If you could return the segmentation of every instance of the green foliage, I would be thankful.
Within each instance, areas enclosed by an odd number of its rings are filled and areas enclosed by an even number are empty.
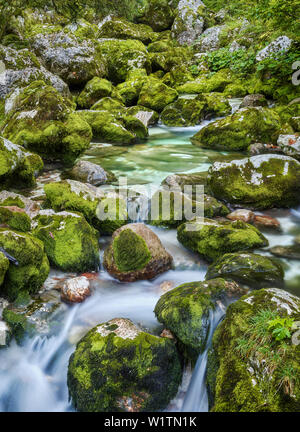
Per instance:
[[[269,57],[264,59],[257,64],[256,69],[261,75],[267,72],[271,73],[273,77],[275,76],[283,78],[289,77],[293,72],[292,66],[294,62],[300,59],[300,49],[294,51],[286,52],[275,53]]]
[[[240,49],[230,53],[229,48],[222,48],[208,54],[207,58],[209,67],[212,71],[217,71],[225,68],[229,68],[236,73],[245,74],[249,73],[254,71],[255,59],[255,55],[253,51]]]
[[[290,318],[284,318],[278,317],[268,322],[268,330],[271,331],[273,337],[276,341],[280,341],[291,337],[291,335],[290,331],[293,326],[294,322],[294,320]]]

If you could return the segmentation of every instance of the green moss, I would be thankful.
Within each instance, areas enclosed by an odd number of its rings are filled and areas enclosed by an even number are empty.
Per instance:
[[[168,0],[147,0],[144,7],[142,16],[139,17],[139,21],[147,24],[151,26],[154,31],[160,32],[166,30],[170,28],[174,20],[174,13],[173,9]]]
[[[195,94],[208,93],[216,91],[219,92],[223,92],[228,85],[234,82],[235,78],[231,71],[227,69],[223,69],[211,75],[205,75],[193,81],[189,81],[180,86],[176,88],[179,94],[185,93],[190,94]]]
[[[5,255],[1,252],[0,253],[0,286],[2,285],[4,281],[5,275],[9,267],[9,261]]]
[[[18,231],[26,232],[31,230],[31,220],[29,216],[21,209],[17,207],[12,207],[0,206],[0,222],[3,223],[7,224],[9,227]]]
[[[44,243],[45,251],[52,265],[64,271],[69,271],[82,272],[97,269],[99,262],[99,249],[96,231],[86,222],[85,218],[78,214],[63,212],[57,214],[47,211],[34,218],[37,225],[33,233],[38,238]]]
[[[24,337],[28,332],[30,330],[26,317],[22,315],[18,314],[13,311],[7,308],[3,310],[3,312],[2,317],[9,327],[13,335],[18,343],[21,343],[24,338]]]
[[[178,96],[177,91],[167,86],[158,80],[152,78],[147,81],[142,88],[139,97],[138,104],[152,109],[156,111],[161,112],[163,108],[174,101]]]
[[[235,151],[246,150],[250,144],[257,142],[268,143],[276,143],[280,132],[281,124],[279,116],[272,110],[265,108],[257,107],[259,108],[247,108],[241,109],[230,116],[210,124],[202,129],[191,138],[193,144],[204,148]]]
[[[249,250],[269,245],[267,239],[254,227],[241,221],[231,222],[221,222],[208,219],[199,219],[194,221],[185,223],[179,226],[177,232],[177,237],[180,242],[189,249],[199,253],[202,256],[209,261],[215,260],[226,253]]]
[[[207,179],[209,187],[215,197],[220,198],[228,202],[235,203],[257,209],[262,209],[276,207],[291,207],[299,202],[299,190],[300,164],[295,160],[286,156],[274,155],[258,155],[250,158],[229,162],[231,163],[215,163],[210,169],[209,174]]]
[[[205,282],[194,282],[183,284],[162,295],[156,305],[154,311],[158,319],[165,327],[171,331],[179,342],[179,345],[185,356],[195,362],[200,353],[205,349],[210,325],[208,320],[209,310],[214,310],[216,300],[226,294],[227,286],[227,282],[223,279],[219,278]]]
[[[97,102],[101,98],[109,97],[112,93],[113,89],[111,82],[105,79],[102,79],[98,77],[94,77],[93,79],[86,84],[84,90],[80,94],[77,99],[77,103],[79,107],[84,109],[88,109]]]
[[[161,338],[139,331],[129,320],[121,319],[116,319],[103,324],[91,330],[78,344],[75,353],[70,357],[68,373],[68,385],[74,406],[80,411],[91,412],[149,411],[153,411],[164,408],[176,393],[181,379],[181,367],[174,342],[165,338]]]
[[[135,105],[138,101],[139,95],[144,84],[147,80],[146,72],[142,70],[140,74],[130,74],[127,78],[125,82],[118,85],[117,89],[123,101],[126,106],[130,106]],[[138,72],[138,70],[133,72]]]
[[[101,27],[99,32],[98,37],[103,38],[125,39],[129,39],[138,40],[145,44],[149,44],[150,43],[157,38],[156,34],[153,32],[152,28],[146,25],[133,23],[121,18],[116,18],[112,17],[111,19],[106,21]]]
[[[151,258],[151,254],[144,239],[129,229],[126,229],[121,232],[114,240],[112,245],[113,249],[115,263],[118,269],[123,272],[126,272],[134,270],[139,270],[145,267]]]
[[[280,287],[283,285],[284,273],[282,266],[279,262],[264,256],[262,256],[257,254],[245,253],[240,254],[235,253],[231,254],[226,254],[209,266],[206,276],[207,280],[216,278],[217,277],[229,278],[257,289],[263,287]]]
[[[208,359],[208,380],[209,388],[214,400],[212,404],[212,412],[290,412],[299,411],[300,403],[300,391],[299,346],[293,344],[289,338],[279,342],[274,339],[269,329],[269,321],[277,317],[299,320],[300,306],[299,299],[282,290],[275,289],[257,290],[242,298],[227,309],[226,317],[215,333],[213,340],[213,348]]]
[[[108,111],[113,113],[114,111],[118,112],[123,110],[124,106],[122,102],[116,99],[110,97],[106,97],[97,101],[91,108],[91,110]]]
[[[13,300],[18,296],[19,292],[25,290],[31,294],[35,293],[40,289],[48,275],[49,271],[49,265],[47,257],[44,252],[44,246],[42,242],[29,234],[20,233],[9,230],[1,229],[0,232],[0,246],[4,248],[7,253],[14,257],[17,261],[18,265],[11,263],[5,277],[4,283],[0,289],[1,293],[6,296],[11,300]]]

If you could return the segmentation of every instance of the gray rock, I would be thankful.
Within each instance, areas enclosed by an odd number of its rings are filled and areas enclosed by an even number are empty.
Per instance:
[[[204,27],[204,18],[198,14],[198,9],[205,6],[201,0],[180,0],[177,7],[177,15],[174,21],[172,28],[172,34],[174,38],[176,38],[180,45],[188,44],[189,45],[193,42],[203,33]]]
[[[300,160],[300,137],[296,135],[280,135],[278,139],[277,144],[284,154],[291,156],[299,160]]]
[[[289,38],[286,36],[281,36],[279,37],[264,48],[258,52],[256,56],[256,60],[259,62],[265,59],[270,57],[274,54],[281,52],[288,52],[291,46],[293,41]]]
[[[69,173],[69,174],[73,179],[91,184],[95,186],[99,186],[105,184],[110,181],[114,180],[114,175],[106,171],[99,165],[92,163],[88,161],[81,160],[77,162]]]
[[[69,303],[80,303],[84,301],[87,297],[91,295],[90,286],[89,280],[86,277],[82,276],[67,280],[64,284],[61,293],[61,299]]]
[[[216,26],[209,28],[202,33],[200,41],[197,44],[197,50],[203,52],[209,52],[217,50],[220,48],[220,41],[219,39],[220,33],[224,26]]]

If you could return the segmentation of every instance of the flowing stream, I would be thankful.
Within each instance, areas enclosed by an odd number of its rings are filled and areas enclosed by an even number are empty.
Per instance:
[[[129,318],[146,330],[159,335],[163,327],[156,320],[153,310],[158,299],[166,290],[187,282],[204,280],[207,264],[195,254],[185,249],[176,239],[176,231],[151,227],[174,258],[174,268],[151,281],[141,281],[134,283],[120,283],[109,276],[102,268],[91,280],[93,295],[80,305],[68,306],[59,302],[59,293],[53,289],[58,280],[62,280],[69,276],[52,270],[45,285],[48,301],[40,310],[37,320],[41,321],[40,330],[20,346],[13,341],[9,348],[0,350],[0,411],[71,411],[72,407],[69,401],[66,379],[69,358],[80,338],[92,327],[113,318],[120,317]],[[118,176],[127,175],[129,185],[134,186],[147,184],[157,188],[168,175],[174,173],[188,173],[206,171],[213,162],[229,156],[225,153],[203,150],[192,145],[189,138],[208,122],[204,122],[195,128],[173,128],[155,127],[150,130],[150,137],[146,143],[128,147],[118,147],[96,142],[83,158],[98,163],[106,169],[110,169]],[[210,315],[210,329],[205,352],[200,355],[193,371],[186,365],[177,397],[171,402],[168,408],[173,411],[208,411],[208,400],[205,383],[207,355],[214,331],[225,312],[225,305],[221,304]],[[292,244],[294,237],[300,234],[300,208],[291,210],[272,210],[267,213],[278,218],[282,225],[283,233],[264,233],[268,238],[271,246]],[[286,277],[286,288],[300,297],[300,261],[283,260]],[[101,254],[109,241],[108,237],[100,240]],[[55,311],[47,316],[48,306],[52,302],[56,303]],[[232,100],[233,110],[238,106],[239,100]],[[58,175],[53,173],[52,180]]]

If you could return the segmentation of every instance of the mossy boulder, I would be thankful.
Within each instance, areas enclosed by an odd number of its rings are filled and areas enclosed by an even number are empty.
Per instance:
[[[77,213],[65,212],[56,213],[51,210],[42,210],[34,220],[34,229],[33,234],[44,243],[45,251],[52,265],[64,271],[72,271],[81,272],[98,269],[99,261],[99,255],[98,236],[96,230],[90,226],[83,216]]]
[[[68,387],[74,405],[77,410],[87,412],[126,412],[154,411],[163,409],[176,394],[182,375],[181,366],[174,341],[166,338],[162,338],[143,332],[128,319],[118,318],[99,325],[90,331],[80,341],[70,359],[68,371]]]
[[[223,92],[228,85],[233,83],[236,78],[229,69],[223,69],[213,74],[202,74],[197,78],[193,80],[182,83],[182,85],[175,87],[179,94],[185,94],[183,93],[192,94],[197,94],[215,92]]]
[[[179,226],[177,230],[177,238],[187,248],[199,253],[202,257],[209,261],[215,260],[226,253],[251,250],[263,247],[268,245],[268,240],[254,227],[241,221],[230,222],[224,221],[218,221],[204,218],[185,223]]]
[[[31,230],[31,220],[25,210],[19,207],[15,206],[0,206],[0,223],[5,224],[12,229],[19,231],[26,232]]]
[[[192,99],[181,97],[171,104],[165,107],[161,115],[162,122],[168,126],[193,126],[201,123],[202,119],[209,119],[214,116],[218,117],[225,116],[231,113],[232,109],[227,99],[220,93],[212,93],[208,94],[202,94]]]
[[[195,218],[195,214],[200,217],[202,213],[206,217],[211,218],[219,216],[226,216],[229,212],[228,208],[221,202],[210,196],[203,194],[202,197],[198,197],[198,202],[192,197],[184,194],[179,190],[175,191],[159,190],[151,197],[151,211],[149,211],[149,223],[158,226],[177,227],[184,222]]]
[[[183,65],[183,63],[187,63],[191,61],[192,56],[192,52],[187,47],[183,47],[173,46],[171,43],[166,51],[153,51],[154,49],[152,45],[151,49],[150,56],[152,68],[153,72],[158,72],[162,71],[166,73],[171,73],[163,77],[164,83],[168,85],[172,84],[172,81],[176,81],[172,70],[176,68],[176,69]],[[180,74],[176,74],[177,79]],[[189,74],[187,74],[187,79],[189,78]],[[161,79],[161,76],[156,77]]]
[[[225,318],[216,331],[213,340],[213,347],[208,357],[208,364],[207,379],[211,397],[211,411],[218,412],[298,412],[300,408],[300,369],[299,365],[300,345],[296,343],[298,326],[293,329],[292,322],[300,320],[300,302],[298,297],[294,296],[283,290],[272,288],[252,292],[228,307]],[[278,322],[278,329],[286,328],[286,332],[282,333],[282,338],[277,339],[270,324]]]
[[[68,178],[82,182],[92,184],[90,185],[98,186],[110,183],[117,180],[116,176],[112,172],[105,170],[99,165],[85,160],[78,160],[71,170],[67,171],[65,174]]]
[[[80,38],[71,33],[67,34],[63,32],[54,32],[56,33],[38,34],[31,38],[32,47],[36,54],[41,57],[47,68],[53,73],[61,77],[65,82],[74,87],[84,85],[95,76],[102,77],[106,75],[107,71],[105,58],[102,56],[101,51],[98,45],[92,41],[86,38]]]
[[[139,96],[138,104],[149,108],[154,110],[160,112],[169,104],[176,100],[178,96],[177,91],[167,86],[158,80],[154,78],[147,81],[143,86]]]
[[[100,99],[102,98],[111,96],[113,89],[111,82],[103,78],[95,77],[87,83],[77,99],[77,105],[81,108],[85,109],[89,109],[93,105]]]
[[[92,136],[92,132],[90,127],[81,117],[74,113],[75,105],[69,100],[63,97],[52,87],[47,85],[42,81],[36,81],[26,88],[15,98],[12,110],[6,118],[3,128],[3,135],[15,143],[37,152],[47,159],[58,159],[69,163],[78,157],[82,152],[88,148]]]
[[[186,44],[190,45],[196,40],[197,40],[204,30],[205,20],[204,18],[205,14],[205,8],[204,3],[200,0],[192,0],[188,1],[184,0],[180,0],[177,7],[175,19],[172,28],[172,36],[177,39],[178,43],[182,45]]]
[[[46,206],[50,207],[58,212],[66,210],[70,211],[74,211],[82,213],[88,222],[103,234],[111,234],[117,229],[128,222],[127,205],[123,199],[116,196],[105,196],[103,192],[94,186],[73,180],[67,180],[56,183],[50,183],[44,186],[46,197]]]
[[[216,162],[211,166],[207,180],[209,187],[215,197],[240,206],[257,209],[263,209],[275,207],[290,207],[299,203],[300,197],[299,191],[300,171],[300,163],[291,157],[279,155],[258,155],[246,159],[236,160],[228,163],[224,162],[222,163]]]
[[[138,101],[141,90],[144,84],[148,79],[147,74],[145,70],[138,70],[138,69],[129,73],[125,82],[119,84],[116,88],[125,105],[128,106],[136,105]]]
[[[8,258],[4,255],[4,253],[0,251],[0,286],[2,285],[4,281],[5,275],[9,267],[9,262]]]
[[[169,291],[161,296],[155,307],[154,311],[158,319],[167,329],[171,331],[179,343],[179,347],[185,356],[195,362],[200,353],[205,350],[210,324],[209,312],[214,310],[216,305],[216,300],[224,300],[227,294],[237,296],[244,293],[242,289],[236,284],[219,278],[203,282],[192,282],[181,285],[176,288]]]
[[[30,294],[34,294],[41,288],[49,273],[49,263],[46,255],[44,251],[44,246],[42,242],[30,234],[12,231],[3,227],[0,231],[0,247],[2,248],[17,261],[17,263],[11,262],[7,271],[4,282],[0,289],[1,295],[7,296],[11,301],[15,300],[21,291],[26,291]]]
[[[193,144],[200,147],[219,150],[238,151],[247,149],[249,145],[257,142],[270,143],[276,143],[278,137],[280,133],[281,125],[280,118],[274,111],[267,108],[257,107],[242,108],[230,116],[214,122],[203,128],[191,138]]]
[[[109,274],[122,281],[133,281],[145,279],[151,279],[160,274],[170,269],[172,265],[172,257],[165,249],[158,238],[146,225],[139,223],[134,223],[122,227],[114,232],[111,243],[105,251],[104,258],[104,265]]]
[[[284,279],[284,271],[280,263],[273,259],[258,254],[248,253],[229,253],[231,254],[226,254],[209,266],[206,276],[206,280],[213,279],[219,277],[233,280],[239,282],[256,289],[264,287],[282,287]]]
[[[99,42],[99,46],[108,66],[108,76],[111,81],[116,84],[124,82],[129,72],[136,69],[144,69],[148,72],[151,72],[151,63],[146,48],[143,43],[137,40],[106,39],[101,39]]]
[[[33,217],[37,215],[40,209],[40,206],[38,202],[24,196],[23,195],[12,192],[10,191],[4,190],[0,192],[0,206],[7,207],[16,207],[25,211],[28,216],[32,219]]]
[[[43,160],[37,155],[27,151],[22,147],[0,136],[0,188],[1,190],[8,186],[16,186],[18,187],[31,186],[35,185],[37,176],[43,167]]]
[[[142,15],[137,19],[141,22],[150,25],[153,30],[157,32],[162,32],[162,31],[170,29],[174,20],[174,12],[172,6],[168,0],[147,0],[143,9]]]
[[[147,45],[148,44],[154,41],[157,37],[150,26],[145,25],[141,24],[137,24],[130,22],[123,18],[111,17],[111,19],[104,21],[100,27],[98,37],[103,38],[128,39],[138,40]]]
[[[100,99],[91,107],[91,111],[95,110],[104,111],[109,111],[110,113],[121,112],[125,109],[124,105],[122,101],[112,97],[104,97]]]

